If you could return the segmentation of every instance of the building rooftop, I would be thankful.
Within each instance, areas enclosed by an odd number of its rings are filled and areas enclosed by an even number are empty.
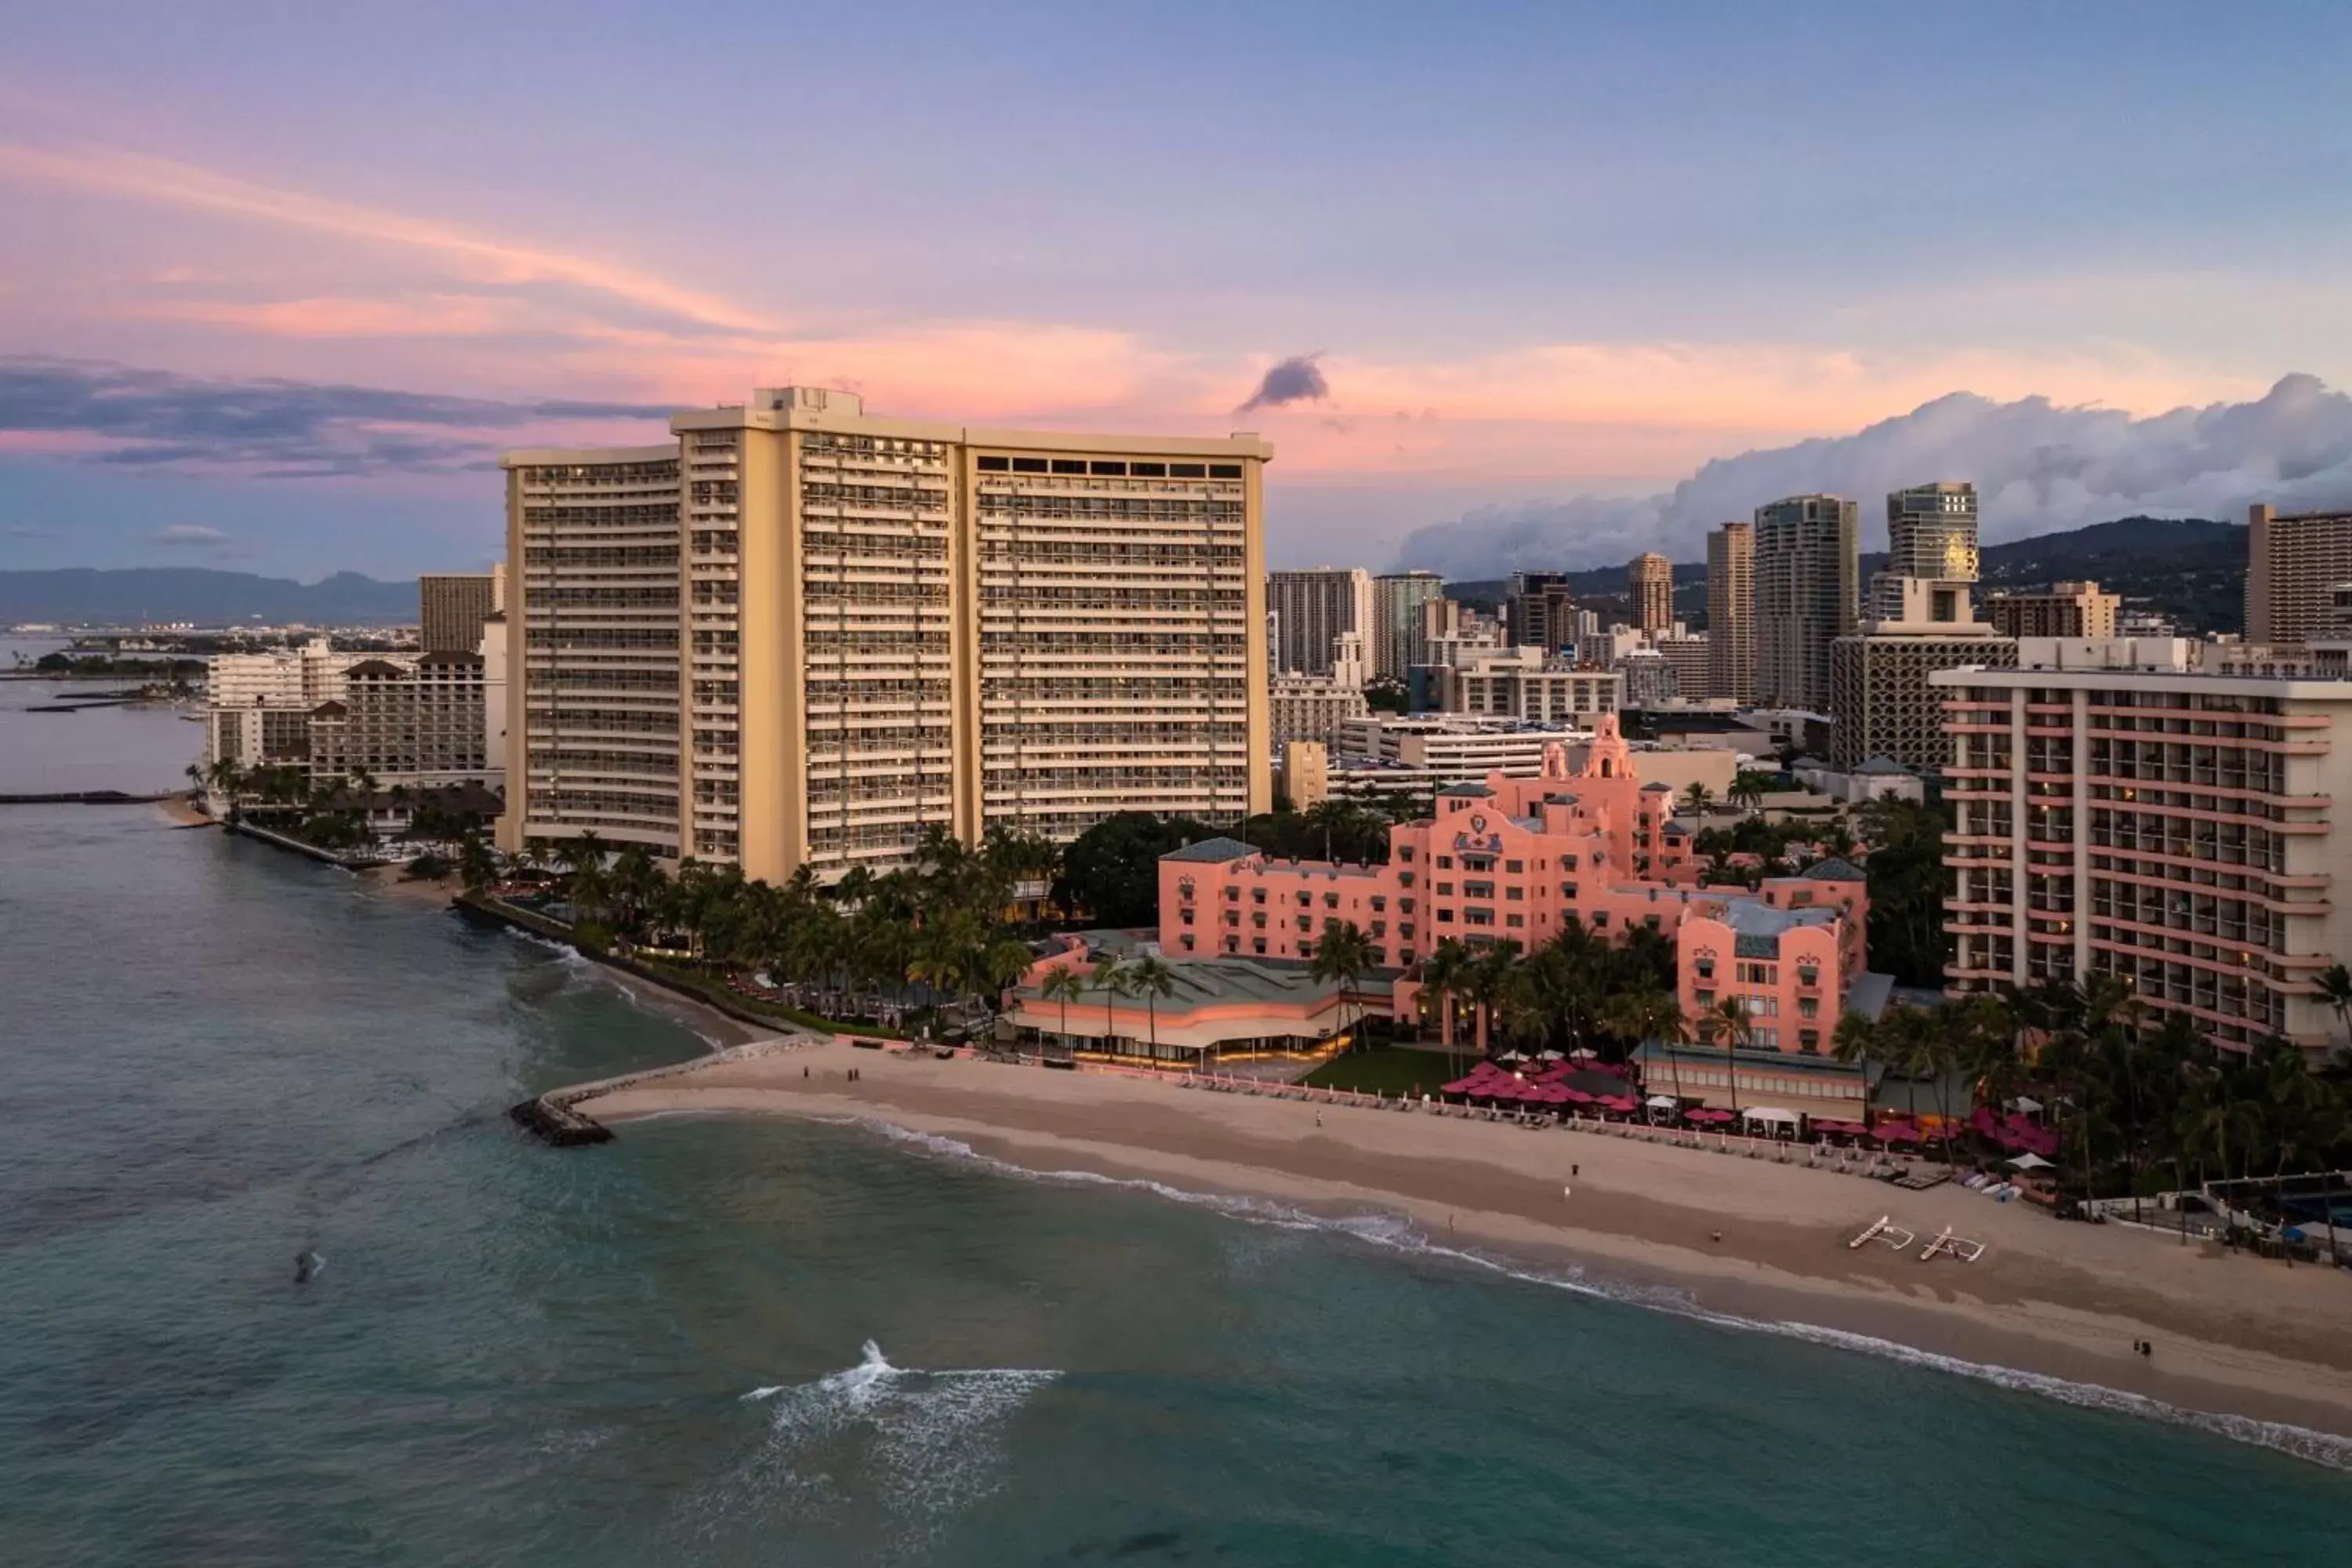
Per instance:
[[[1444,796],[1462,798],[1491,798],[1494,792],[1483,784],[1465,783],[1451,786],[1440,793]]]
[[[1164,854],[1160,859],[1166,861],[1223,863],[1260,853],[1255,847],[1230,837],[1219,836]]]
[[[1891,776],[1909,776],[1912,771],[1885,755],[1874,755],[1867,759],[1853,771],[1858,775]]]
[[[1818,907],[1787,908],[1772,906],[1752,899],[1741,898],[1727,900],[1723,920],[1735,932],[1735,955],[1738,957],[1776,958],[1780,955],[1780,937],[1796,929],[1830,926],[1836,918],[1832,910]]]
[[[1812,879],[1867,882],[1866,873],[1848,860],[1833,857],[1817,862],[1799,873],[1801,877]]]

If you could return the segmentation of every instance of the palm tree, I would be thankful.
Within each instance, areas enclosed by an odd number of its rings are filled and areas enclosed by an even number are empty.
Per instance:
[[[1860,1099],[1863,1106],[1863,1124],[1866,1130],[1870,1125],[1870,1092],[1867,1066],[1875,1044],[1876,1025],[1871,1017],[1862,1012],[1848,1012],[1841,1017],[1832,1035],[1831,1052],[1835,1060],[1860,1067],[1863,1082]]]
[[[1130,993],[1142,995],[1146,1001],[1151,1057],[1157,1061],[1156,1020],[1156,1000],[1173,994],[1176,973],[1156,953],[1148,952],[1125,968],[1123,977]]]
[[[1474,956],[1464,986],[1475,1008],[1477,1049],[1483,1058],[1491,1051],[1490,1030],[1517,979],[1518,943],[1507,940],[1494,943]]]
[[[644,912],[663,887],[663,876],[649,853],[642,845],[628,845],[614,857],[607,875],[612,897],[621,910],[625,924],[633,931],[637,930]]]
[[[1456,1072],[1454,1003],[1465,985],[1472,956],[1459,942],[1450,937],[1440,940],[1422,963],[1422,984],[1423,994],[1435,994],[1439,1005],[1442,1045]]]
[[[1061,1014],[1061,1033],[1065,1048],[1071,1048],[1068,1023],[1068,1006],[1072,1001],[1081,999],[1089,987],[1087,977],[1074,966],[1055,967],[1046,974],[1040,987],[1041,998],[1048,1002],[1059,1002]]]
[[[1665,1050],[1676,1100],[1682,1099],[1679,1079],[1679,1047],[1688,1040],[1690,1026],[1673,993],[1660,988],[1643,991],[1621,991],[1611,996],[1601,1008],[1601,1026],[1623,1038],[1638,1041],[1656,1039]]]
[[[1107,955],[1096,964],[1090,978],[1091,987],[1102,991],[1106,1012],[1106,1031],[1103,1038],[1105,1054],[1113,1054],[1114,1032],[1114,1009],[1118,998],[1129,994],[1130,984],[1128,968],[1114,956]]]
[[[498,868],[496,854],[485,841],[478,828],[464,834],[459,840],[459,868],[462,884],[467,891],[478,893],[495,879]]]
[[[1324,931],[1316,945],[1310,973],[1317,982],[1337,981],[1342,1032],[1348,1027],[1348,1012],[1352,994],[1366,972],[1374,967],[1376,955],[1368,936],[1351,921],[1344,921]]]
[[[1684,791],[1684,799],[1689,809],[1696,816],[1704,816],[1713,800],[1713,793],[1705,784],[1694,782]]]
[[[1738,1112],[1736,1048],[1753,1040],[1755,1026],[1741,997],[1727,995],[1700,1015],[1694,1025],[1702,1041],[1709,1045],[1719,1039],[1726,1049],[1727,1074],[1730,1083],[1730,1109]]]
[[[1023,979],[1035,962],[1035,956],[1025,943],[1004,937],[990,944],[982,956],[980,970],[995,994],[999,1013],[1004,1011],[1004,994]]]
[[[1741,769],[1736,774],[1727,792],[1727,797],[1732,803],[1751,811],[1758,807],[1766,793],[1766,781],[1763,775],[1751,770]]]
[[[2320,996],[2336,1015],[2339,1026],[2352,1036],[2352,969],[2338,962],[2320,973],[2315,981]]]

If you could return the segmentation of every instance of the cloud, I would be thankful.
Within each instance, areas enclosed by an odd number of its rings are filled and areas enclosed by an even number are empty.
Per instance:
[[[468,471],[495,464],[498,434],[544,425],[669,417],[671,405],[587,401],[508,402],[276,378],[247,379],[197,378],[163,371],[45,357],[0,355],[0,435],[53,436],[87,447],[88,461],[151,468],[236,468],[275,478],[414,471]]]
[[[231,536],[218,529],[202,525],[174,524],[166,527],[148,537],[148,542],[164,546],[205,549],[216,549],[233,543]]]
[[[1320,401],[1328,395],[1328,385],[1318,364],[1320,355],[1303,355],[1282,359],[1266,371],[1254,395],[1235,410],[1235,414],[1247,413],[1264,407],[1277,407],[1302,401]]]
[[[586,288],[704,326],[761,331],[773,325],[730,303],[685,289],[625,265],[474,233],[456,226],[265,185],[193,164],[97,146],[61,151],[0,142],[0,177],[54,184],[430,252],[478,280],[507,284],[557,283]]]
[[[2138,417],[2114,409],[2060,405],[2038,395],[2004,403],[1955,392],[1856,432],[1709,460],[1669,491],[1633,499],[1591,496],[1484,507],[1411,532],[1398,552],[1396,565],[1431,568],[1457,578],[1483,578],[1522,568],[1613,564],[1648,549],[1687,562],[1703,558],[1705,531],[1782,496],[1819,491],[1852,497],[1863,502],[1864,549],[1884,539],[1882,495],[1907,485],[1940,479],[1970,479],[1978,486],[1986,542],[2026,537],[2137,513],[2231,518],[2257,500],[2290,508],[2352,502],[2352,399],[2305,374],[2285,375],[2261,397]]]

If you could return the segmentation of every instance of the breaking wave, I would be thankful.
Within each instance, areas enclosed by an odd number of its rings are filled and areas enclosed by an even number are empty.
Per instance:
[[[899,1545],[910,1548],[932,1538],[952,1515],[997,1489],[1003,1479],[1005,1427],[1033,1394],[1063,1375],[1057,1369],[1005,1368],[929,1370],[897,1367],[870,1339],[856,1364],[803,1383],[757,1386],[740,1396],[743,1402],[767,1407],[767,1431],[759,1449],[696,1510],[711,1517],[780,1506],[793,1513],[829,1514],[871,1501],[890,1518]]]
[[[2191,1410],[2145,1395],[1919,1349],[1880,1337],[1803,1322],[1745,1317],[1705,1308],[1685,1291],[1607,1279],[1570,1265],[1538,1268],[1476,1250],[1435,1242],[1403,1215],[1376,1212],[1338,1216],[1316,1215],[1294,1205],[1259,1198],[1199,1193],[1152,1180],[1073,1170],[1036,1170],[985,1155],[961,1141],[863,1118],[827,1118],[880,1132],[890,1140],[1024,1179],[1134,1190],[1253,1224],[1291,1230],[1335,1233],[1374,1246],[1479,1269],[1520,1282],[1661,1311],[1727,1331],[1768,1335],[1863,1353],[2069,1405],[2192,1428],[2237,1442],[2264,1447],[2326,1468],[2352,1472],[2352,1439],[2285,1423]]]

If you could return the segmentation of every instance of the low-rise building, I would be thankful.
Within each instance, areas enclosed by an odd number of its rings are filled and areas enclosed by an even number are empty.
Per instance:
[[[1842,772],[1814,761],[1801,759],[1790,769],[1794,777],[1808,789],[1831,801],[1852,805],[1889,799],[1924,803],[1925,788],[1922,777],[1885,757],[1873,757],[1850,772]]]
[[[2040,637],[2106,638],[2116,637],[2120,596],[2102,592],[2095,581],[2057,583],[2040,593],[1997,593],[1988,596],[1984,607],[1986,620],[2000,633],[2010,637]]]
[[[1545,722],[1589,725],[1601,714],[1614,713],[1623,706],[1624,677],[1612,669],[1581,668],[1531,647],[1482,653],[1445,668],[1439,705],[1445,713]]]
[[[1703,885],[1689,830],[1675,819],[1673,789],[1640,773],[1641,760],[1605,719],[1578,762],[1555,743],[1533,779],[1497,774],[1442,792],[1432,816],[1392,826],[1385,865],[1278,860],[1238,840],[1213,837],[1160,859],[1159,950],[1171,959],[1308,963],[1328,933],[1349,924],[1363,933],[1380,967],[1396,977],[1384,1001],[1400,1016],[1413,1012],[1420,961],[1449,939],[1474,948],[1506,941],[1532,950],[1573,929],[1612,941],[1644,928],[1675,941],[1680,1005],[1692,1018],[1728,1002],[1742,1007],[1748,1038],[1711,1054],[1711,1067],[1741,1080],[1802,1062],[1832,1100],[1845,1076],[1854,1100],[1862,1098],[1862,1072],[1827,1060],[1829,1037],[1848,995],[1864,994],[1867,889],[1860,868],[1829,859],[1797,876],[1768,879],[1758,891]]]
[[[471,784],[488,786],[495,781],[488,756],[484,658],[478,654],[433,652],[405,666],[381,659],[363,660],[345,672],[343,699],[315,708],[311,717],[308,765],[315,786],[363,778],[383,787],[434,788]]]
[[[369,661],[406,668],[417,661],[415,654],[338,651],[322,637],[297,646],[259,653],[215,656],[207,664],[206,762],[212,763],[226,762],[244,770],[265,766],[307,767],[310,752],[310,716],[320,705],[342,700],[348,671]]]

